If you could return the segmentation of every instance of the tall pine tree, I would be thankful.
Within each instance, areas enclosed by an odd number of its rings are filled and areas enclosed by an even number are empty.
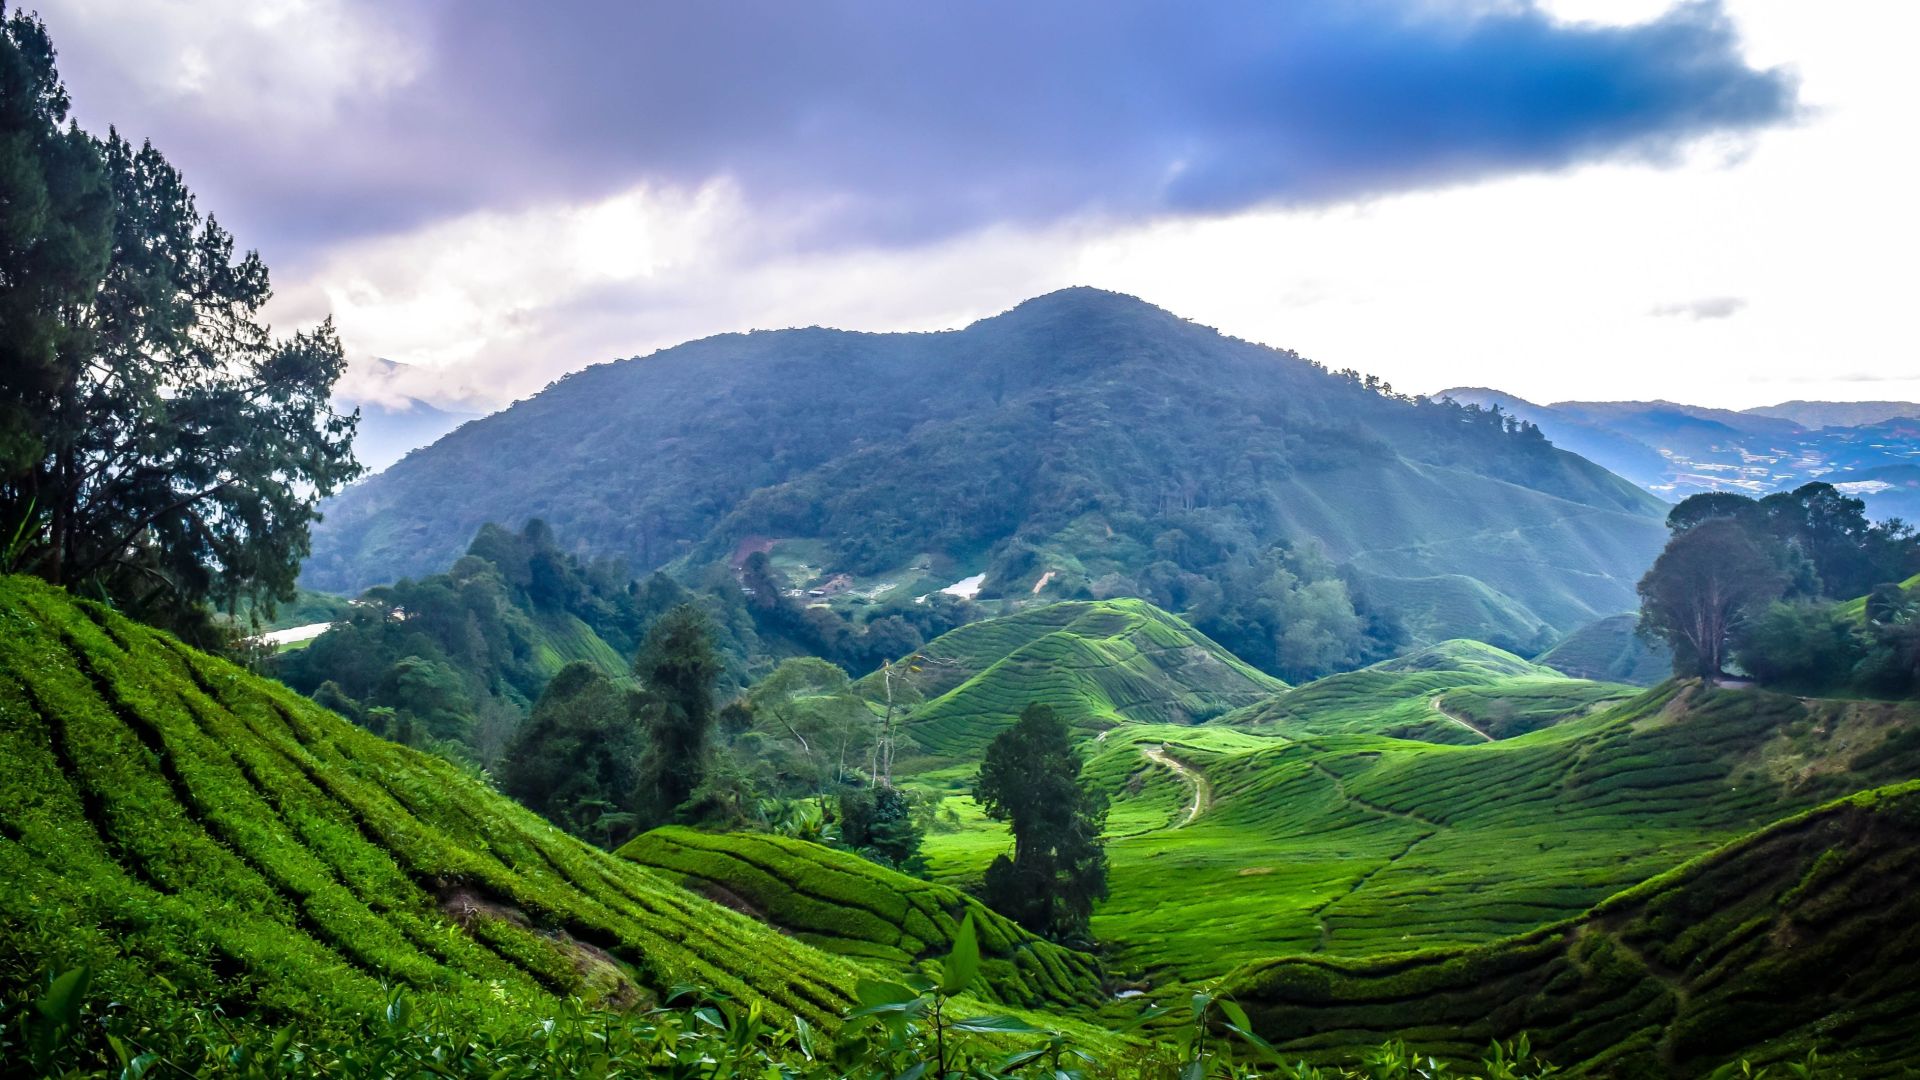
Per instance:
[[[991,742],[976,780],[975,795],[991,818],[1009,822],[1016,843],[1013,857],[998,856],[986,872],[984,885],[988,904],[1033,932],[1061,939],[1085,938],[1094,902],[1107,896],[1107,863],[1102,837],[1108,806],[1107,798],[1083,781],[1081,758],[1072,745],[1068,726],[1048,705],[1031,704],[1023,712],[1016,723]]]

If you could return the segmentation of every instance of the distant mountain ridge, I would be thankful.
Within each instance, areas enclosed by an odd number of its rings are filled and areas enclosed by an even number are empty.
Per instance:
[[[1539,427],[1554,444],[1579,454],[1673,502],[1699,492],[1731,491],[1758,496],[1820,480],[1865,501],[1873,518],[1920,519],[1920,403],[1791,401],[1742,411],[1709,408],[1660,400],[1607,402],[1568,401],[1544,405],[1485,387],[1458,387],[1436,393],[1433,397],[1500,409]]]
[[[753,538],[815,538],[833,567],[864,575],[919,563],[928,553],[985,576],[985,597],[1044,587],[1048,597],[1147,595],[1170,607],[1190,608],[1231,562],[1283,542],[1324,552],[1358,594],[1433,640],[1468,632],[1522,645],[1631,605],[1633,584],[1663,541],[1658,501],[1600,468],[1479,412],[1398,396],[1282,351],[1227,337],[1128,296],[1075,288],[1042,297],[954,332],[881,335],[814,328],[722,335],[578,372],[504,411],[467,425],[327,503],[303,580],[312,587],[347,590],[447,566],[481,523],[541,517],[590,553],[626,556],[637,571],[681,561],[716,563]]]

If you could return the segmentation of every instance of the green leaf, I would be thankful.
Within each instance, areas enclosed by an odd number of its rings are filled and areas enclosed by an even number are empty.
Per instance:
[[[993,1071],[997,1073],[1008,1072],[1019,1068],[1045,1055],[1048,1050],[1044,1047],[1017,1052],[999,1061]]]
[[[1215,1002],[1229,1023],[1242,1029],[1250,1030],[1252,1025],[1242,1007],[1232,1000],[1222,998]]]
[[[1255,1034],[1249,1029],[1238,1024],[1228,1023],[1227,1029],[1275,1061],[1283,1060],[1279,1051],[1266,1040]]]
[[[859,979],[854,990],[856,999],[863,1006],[871,1006],[902,1003],[914,1000],[920,996],[919,992],[908,986],[899,983],[868,979]]]
[[[804,1057],[811,1062],[814,1058],[813,1037],[812,1027],[803,1017],[795,1016],[796,1034],[796,1042]]]
[[[48,989],[36,1002],[35,1008],[46,1020],[59,1027],[71,1028],[77,1025],[84,996],[91,979],[91,968],[83,965],[64,972],[53,980]]]
[[[1193,994],[1190,1004],[1193,1018],[1198,1019],[1203,1017],[1209,1006],[1213,1003],[1214,999],[1212,994],[1202,991]]]
[[[929,1062],[923,1061],[896,1076],[896,1080],[918,1080],[928,1070]]]
[[[1031,1034],[1044,1034],[1046,1030],[1034,1027],[1017,1018],[1005,1016],[983,1016],[956,1020],[950,1025],[953,1029],[971,1032],[989,1032]]]
[[[141,1054],[130,1061],[120,1074],[120,1080],[141,1080],[159,1060],[159,1054],[152,1052],[147,1052]]]
[[[974,981],[979,971],[980,957],[972,912],[968,911],[953,940],[952,948],[944,962],[939,989],[943,995],[951,996],[961,993]]]

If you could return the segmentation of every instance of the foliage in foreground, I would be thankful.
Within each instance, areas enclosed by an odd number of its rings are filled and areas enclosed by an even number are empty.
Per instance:
[[[13,1012],[0,1032],[0,1053],[27,1075],[130,1080],[161,1076],[265,1078],[300,1076],[529,1078],[646,1076],[707,1080],[754,1076],[782,1080],[968,1078],[975,1080],[1134,1078],[1320,1080],[1539,1080],[1561,1072],[1534,1055],[1526,1037],[1492,1044],[1476,1064],[1455,1065],[1393,1041],[1339,1064],[1289,1060],[1251,1030],[1249,1018],[1236,1003],[1203,990],[1177,1010],[1151,1005],[1103,1047],[1089,1048],[1061,1032],[1011,1017],[954,1015],[955,995],[967,989],[978,971],[978,958],[969,918],[937,978],[915,975],[900,983],[865,980],[837,1038],[797,1019],[789,1026],[776,1023],[760,1008],[692,987],[676,988],[661,1007],[623,1015],[566,1001],[557,1015],[534,1022],[502,1018],[462,1028],[400,988],[392,991],[381,1010],[317,1034],[230,1017],[217,1008],[174,1003],[153,1017],[134,1017],[114,1003],[88,1008],[89,968],[59,974],[35,1001]],[[1737,1061],[1712,1072],[1712,1080],[1825,1077],[1815,1053],[1776,1069]],[[1122,1042],[1125,1031],[1171,1017],[1145,1045]]]

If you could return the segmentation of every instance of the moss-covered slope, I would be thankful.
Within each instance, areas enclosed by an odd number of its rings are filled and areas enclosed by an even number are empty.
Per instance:
[[[1733,1058],[1796,1059],[1817,1047],[1835,1076],[1911,1075],[1920,1062],[1920,920],[1920,784],[1911,783],[1856,795],[1776,824],[1601,903],[1584,916],[1513,939],[1466,950],[1420,952],[1366,961],[1294,957],[1253,964],[1234,975],[1230,988],[1264,1034],[1294,1051],[1321,1052],[1399,1037],[1467,1057],[1490,1040],[1527,1033],[1547,1057],[1581,1075],[1636,1077],[1698,1076]]]
[[[559,996],[576,995],[617,1005],[643,1002],[676,983],[697,983],[828,1024],[844,1009],[858,969],[566,836],[443,760],[381,741],[286,689],[35,581],[0,578],[0,995],[17,1001],[45,972],[91,961],[101,990],[126,1003],[163,992],[299,1020],[376,1007],[392,983],[411,987],[447,1009],[549,1015]]]
[[[1086,733],[1124,723],[1197,723],[1254,702],[1285,688],[1285,684],[1250,667],[1178,618],[1141,600],[1060,603],[966,626],[941,636],[927,646],[911,690],[924,701],[912,711],[905,729],[924,751],[939,756],[975,755],[1030,703],[1046,703]],[[881,692],[877,675],[861,684],[871,698]]]
[[[977,994],[1009,1004],[1033,1007],[1097,1004],[1102,1000],[1100,967],[1094,958],[1035,937],[957,889],[908,877],[853,855],[808,842],[760,834],[710,834],[682,828],[663,828],[639,836],[617,852],[824,950],[881,963],[890,968],[933,967],[947,953],[964,915],[973,914],[983,959]]]

